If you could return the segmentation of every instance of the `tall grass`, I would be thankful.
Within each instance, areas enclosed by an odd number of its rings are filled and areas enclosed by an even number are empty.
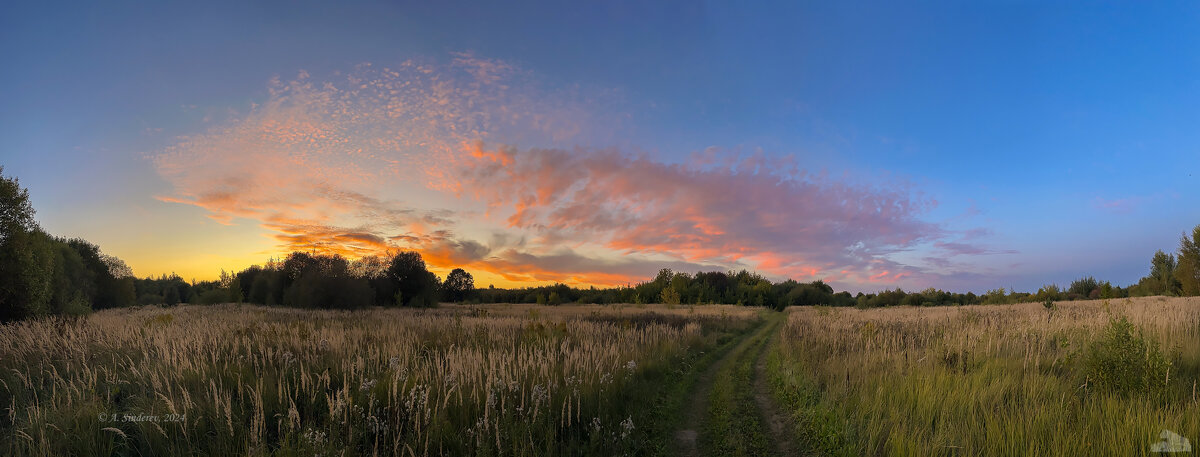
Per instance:
[[[846,309],[794,308],[767,367],[777,394],[795,414],[799,437],[814,453],[844,455],[1120,455],[1147,454],[1165,428],[1194,440],[1200,439],[1200,413],[1195,390],[1200,373],[1200,299],[1150,297],[1142,299],[1059,303],[1052,310],[1036,304],[934,308]],[[1114,378],[1137,375],[1138,382],[1113,384]],[[1097,372],[1110,378],[1100,383]]]
[[[714,334],[748,328],[757,317],[754,310],[726,307],[632,309],[615,307],[450,307],[427,310],[310,311],[229,305],[107,310],[77,320],[45,319],[0,326],[0,455],[572,455],[596,449],[637,451],[654,443],[634,419],[643,414],[636,401],[652,395],[652,380],[668,370],[673,360],[711,343]]]

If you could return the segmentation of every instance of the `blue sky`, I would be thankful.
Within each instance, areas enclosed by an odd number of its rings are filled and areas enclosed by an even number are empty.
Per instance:
[[[1087,5],[1051,2],[922,2],[904,5],[807,2],[743,5],[655,2],[508,2],[481,6],[466,2],[281,2],[246,6],[244,3],[5,5],[0,15],[0,162],[33,196],[39,220],[53,234],[82,236],[123,258],[141,275],[180,271],[186,276],[211,277],[221,268],[238,269],[301,245],[293,241],[298,227],[322,227],[305,233],[370,235],[443,261],[461,261],[499,284],[562,281],[608,283],[650,275],[659,265],[685,269],[755,267],[777,276],[818,269],[813,276],[858,291],[897,286],[981,291],[997,287],[1033,288],[1090,274],[1124,285],[1145,274],[1154,249],[1175,250],[1182,232],[1200,222],[1200,7],[1185,1]],[[456,113],[483,112],[489,120],[449,145],[481,139],[488,150],[512,146],[514,167],[536,177],[540,166],[556,166],[538,147],[575,152],[554,160],[593,168],[606,149],[623,166],[686,164],[703,150],[723,157],[792,157],[798,170],[824,176],[816,195],[829,197],[831,186],[852,186],[851,196],[898,190],[922,208],[871,223],[922,239],[874,236],[848,229],[862,214],[800,204],[814,195],[792,188],[775,196],[759,194],[755,183],[696,170],[681,175],[679,189],[700,175],[735,187],[731,205],[754,209],[761,199],[783,198],[784,205],[761,205],[762,211],[794,211],[784,222],[799,232],[720,227],[724,239],[689,232],[711,217],[677,229],[699,241],[684,248],[647,240],[645,231],[562,222],[563,211],[587,199],[538,201],[540,219],[513,223],[519,195],[559,188],[550,183],[434,180],[430,176],[404,175],[405,186],[365,183],[359,174],[368,167],[331,149],[312,150],[330,176],[360,176],[347,182],[321,181],[424,213],[454,214],[440,227],[411,220],[363,221],[361,210],[337,205],[311,211],[305,223],[283,228],[246,205],[280,202],[262,197],[214,204],[200,182],[219,182],[232,172],[205,163],[261,144],[229,133],[313,115],[328,121],[326,104],[266,112],[275,80],[336,84],[369,70],[425,61],[433,73],[403,72],[394,78],[420,80],[423,95],[450,81]],[[665,218],[725,208],[689,201],[657,200],[659,210],[620,223],[652,224]],[[576,177],[604,192],[617,192],[611,201],[636,202],[646,188],[605,187],[607,171],[592,169]],[[336,126],[344,132],[417,132],[411,120]],[[459,156],[414,150],[390,156],[399,175],[416,156],[460,165]],[[500,94],[486,99],[470,91],[474,68],[505,68],[484,90]],[[474,198],[462,191],[482,184],[505,186],[514,199]],[[704,246],[747,247],[741,255],[721,255]],[[870,256],[846,256],[861,237]],[[761,171],[760,181],[770,181],[791,172]],[[514,121],[498,121],[501,112],[531,114]],[[219,152],[180,139],[202,137]],[[529,239],[525,243],[498,243],[497,238]]]

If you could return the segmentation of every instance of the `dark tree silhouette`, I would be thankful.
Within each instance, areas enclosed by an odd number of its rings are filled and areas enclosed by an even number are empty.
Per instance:
[[[460,302],[470,299],[474,292],[474,284],[473,277],[467,272],[460,268],[454,268],[447,276],[443,286],[445,293],[445,298],[449,301]]]
[[[395,301],[397,305],[422,307],[437,306],[437,290],[439,286],[437,277],[427,270],[426,265],[418,252],[412,251],[404,251],[394,255],[385,274],[386,278],[396,286]]]

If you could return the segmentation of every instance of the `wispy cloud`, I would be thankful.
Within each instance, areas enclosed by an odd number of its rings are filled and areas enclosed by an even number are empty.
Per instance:
[[[934,203],[904,183],[852,184],[846,180],[804,173],[793,160],[762,155],[736,156],[718,153],[686,164],[669,163],[613,150],[485,148],[478,144],[470,154],[478,160],[464,171],[464,190],[488,202],[492,211],[508,209],[507,226],[564,242],[592,242],[627,254],[662,254],[693,262],[746,262],[772,274],[798,278],[845,280],[894,281],[913,275],[917,270],[889,261],[890,254],[953,236],[944,229],[920,218]],[[965,254],[975,248],[963,242],[944,245]]]
[[[688,270],[751,267],[779,276],[863,284],[912,280],[928,272],[895,260],[895,254],[925,246],[950,256],[992,253],[974,245],[970,234],[957,234],[923,218],[935,202],[905,182],[882,178],[868,184],[804,170],[794,159],[763,154],[736,154],[713,148],[694,154],[685,163],[615,150],[557,146],[585,142],[589,131],[610,129],[593,110],[595,94],[548,90],[523,71],[505,63],[461,53],[445,63],[408,62],[387,69],[365,64],[348,74],[321,83],[305,73],[288,82],[271,81],[268,100],[204,133],[182,138],[153,157],[156,168],[175,190],[159,200],[203,207],[214,220],[228,225],[248,221],[267,229],[281,250],[318,250],[356,257],[398,248],[417,249],[436,267],[464,266],[494,273],[513,281],[561,281],[574,283],[621,284],[643,279],[662,267]]]

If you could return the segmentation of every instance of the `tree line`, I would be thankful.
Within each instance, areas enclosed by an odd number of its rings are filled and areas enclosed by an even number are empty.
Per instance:
[[[335,254],[298,252],[235,272],[222,271],[218,280],[189,282],[175,274],[135,279],[132,270],[118,258],[103,253],[98,246],[82,239],[67,239],[49,235],[36,224],[28,193],[15,178],[6,178],[0,166],[0,322],[42,315],[81,315],[96,309],[137,305],[244,303],[305,308],[352,309],[374,306],[432,307],[441,302],[566,304],[658,303],[669,304],[724,304],[764,306],[776,309],[809,305],[873,307],[970,305],[1162,295],[1200,296],[1200,225],[1182,237],[1177,253],[1156,252],[1151,259],[1150,273],[1136,284],[1122,288],[1089,276],[1073,281],[1067,288],[1049,284],[1032,293],[994,289],[983,294],[946,292],[932,287],[916,293],[897,289],[867,294],[838,292],[821,280],[805,283],[789,279],[777,283],[748,270],[688,273],[662,269],[653,279],[633,285],[605,288],[578,288],[561,284],[509,289],[491,287],[475,289],[473,275],[457,267],[443,280],[429,270],[418,252],[402,251],[350,260]]]
[[[273,306],[331,309],[352,309],[374,306],[432,307],[443,301],[464,301],[474,287],[471,275],[460,268],[452,270],[444,281],[429,270],[418,252],[400,251],[384,256],[368,256],[352,261],[335,254],[293,252],[281,260],[273,260],[262,266],[256,265],[235,273],[222,272],[219,280],[197,283],[190,292],[196,303],[244,302]]]
[[[94,309],[131,305],[134,301],[135,287],[131,269],[120,259],[102,253],[98,246],[81,239],[66,239],[49,235],[33,219],[34,213],[27,190],[22,188],[16,178],[5,178],[0,166],[0,322],[47,314],[74,315],[84,314]]]
[[[1179,249],[1176,253],[1169,254],[1158,249],[1151,259],[1151,267],[1149,275],[1140,279],[1138,283],[1130,287],[1131,293],[1140,296],[1159,295],[1192,296],[1200,295],[1200,225],[1196,225],[1189,237],[1186,233],[1181,237]]]

